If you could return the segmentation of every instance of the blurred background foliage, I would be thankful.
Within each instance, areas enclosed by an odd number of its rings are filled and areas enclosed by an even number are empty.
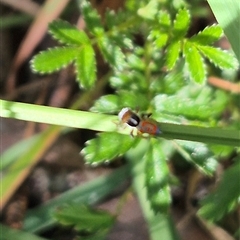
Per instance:
[[[186,239],[192,236],[196,239],[226,239],[239,238],[239,207],[240,185],[239,147],[240,143],[239,80],[239,29],[237,25],[240,8],[238,0],[231,0],[228,8],[218,1],[211,0],[207,2],[175,0],[107,1],[58,1],[32,2],[25,0],[21,6],[15,1],[2,1],[1,31],[3,36],[1,45],[3,61],[1,83],[1,98],[7,100],[1,102],[2,117],[28,120],[28,123],[2,118],[2,145],[1,164],[2,186],[1,195],[2,223],[1,227],[3,239],[13,239],[16,235],[21,239],[161,239]],[[130,136],[131,129],[123,127],[116,116],[123,107],[128,107],[139,114],[151,113],[163,134],[159,137]],[[133,226],[123,230],[118,225],[124,222]],[[86,129],[103,131],[99,135]],[[54,108],[41,108],[37,105],[47,105]],[[131,216],[143,220],[134,221]],[[81,130],[72,129],[78,125]],[[129,209],[129,203],[135,205]],[[15,102],[31,103],[30,105]],[[134,202],[135,194],[138,200]]]

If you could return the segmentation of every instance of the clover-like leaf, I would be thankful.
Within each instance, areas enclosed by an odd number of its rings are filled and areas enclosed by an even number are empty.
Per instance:
[[[190,14],[188,10],[184,8],[183,9],[179,9],[179,10],[174,21],[173,30],[174,39],[179,40],[185,36],[189,28],[190,24]]]
[[[176,140],[175,143],[177,143],[177,149],[182,156],[188,161],[195,165],[199,170],[205,174],[210,176],[213,175],[216,170],[218,163],[216,159],[214,158],[213,154],[208,148],[205,144],[196,142],[185,141],[181,140]]]
[[[77,54],[77,48],[75,47],[56,47],[43,52],[41,52],[37,55],[31,60],[31,67],[33,71],[38,72],[42,74],[47,73],[49,73],[60,70],[61,68],[65,67],[76,58]]]
[[[77,74],[77,78],[80,84],[83,88],[88,88],[92,87],[96,80],[96,64],[95,53],[93,47],[90,45],[85,45],[81,47],[78,52],[75,64]]]
[[[209,46],[205,46],[199,45],[197,47],[201,52],[204,55],[213,63],[217,66],[223,69],[237,69],[238,65],[237,59],[231,54],[228,52],[224,51],[220,49]]]
[[[170,189],[168,184],[169,176],[169,170],[166,161],[167,158],[161,146],[160,142],[155,139],[151,139],[151,143],[148,150],[144,156],[146,163],[145,174],[146,172],[146,182],[147,192],[151,206],[155,212],[167,213],[170,205],[171,201]]]
[[[189,41],[194,42],[201,45],[208,45],[212,44],[218,40],[221,36],[223,32],[221,27],[218,25],[215,24],[211,26],[208,26],[205,28],[200,32],[189,39]]]
[[[183,51],[185,58],[186,62],[186,66],[190,76],[192,80],[196,82],[201,84],[205,82],[206,78],[206,71],[204,61],[201,55],[195,45],[190,42],[186,41],[184,45],[184,51]]]
[[[84,31],[78,29],[67,22],[62,20],[57,20],[49,24],[49,31],[54,38],[60,42],[69,45],[75,45],[88,44],[91,42],[90,41],[87,35]]]
[[[104,132],[106,133],[100,133],[98,137],[92,140],[90,140],[86,142],[86,147],[80,152],[84,155],[86,163],[94,165],[97,165],[101,163],[108,162],[112,160],[116,157],[122,155],[132,147],[140,139],[138,138],[134,138],[129,135],[124,135],[114,132],[109,132],[111,133]]]
[[[205,198],[202,202],[202,206],[198,213],[198,214],[207,219],[211,221],[217,221],[221,219],[224,215],[230,212],[235,208],[236,208],[239,201],[240,193],[240,183],[239,179],[240,173],[240,158],[238,157],[233,165],[224,171],[222,178],[218,186],[215,191]]]

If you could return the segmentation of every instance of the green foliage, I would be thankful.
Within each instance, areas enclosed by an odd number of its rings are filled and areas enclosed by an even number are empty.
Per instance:
[[[126,1],[126,8],[118,12],[107,11],[103,20],[88,1],[82,0],[81,5],[82,12],[86,25],[86,31],[80,30],[66,22],[61,20],[55,21],[49,25],[49,33],[63,45],[40,53],[31,60],[32,70],[44,74],[59,70],[71,63],[74,65],[79,86],[86,89],[92,89],[96,82],[96,58],[94,49],[98,49],[104,60],[112,70],[109,82],[114,92],[100,97],[94,104],[91,110],[98,113],[81,112],[77,113],[70,110],[54,111],[52,114],[51,109],[38,110],[38,115],[29,116],[31,120],[67,126],[77,127],[106,132],[98,134],[97,138],[87,141],[86,147],[81,151],[88,164],[95,165],[111,161],[115,158],[122,155],[131,156],[130,152],[137,149],[142,152],[137,159],[127,157],[133,167],[136,161],[144,162],[145,167],[142,171],[145,185],[136,190],[139,196],[144,186],[149,206],[154,214],[164,213],[168,214],[171,201],[170,188],[170,177],[167,160],[177,152],[181,154],[186,160],[203,173],[210,176],[214,174],[217,164],[217,160],[206,144],[200,143],[203,139],[223,144],[227,143],[232,146],[237,146],[240,140],[236,136],[238,132],[233,132],[219,128],[213,129],[207,127],[218,127],[220,118],[227,106],[233,100],[225,92],[205,86],[208,73],[218,67],[221,74],[221,69],[237,69],[238,64],[235,58],[229,53],[212,46],[222,36],[222,29],[217,25],[208,26],[193,36],[188,36],[191,23],[191,13],[186,7],[183,1],[178,1],[174,6],[170,6],[164,1],[153,0],[149,1]],[[62,224],[74,226],[77,230],[92,233],[83,239],[104,239],[113,222],[113,217],[106,214],[94,213],[85,207],[74,205],[59,211],[55,216]],[[143,140],[141,136],[134,137],[117,133],[117,129],[122,127],[116,120],[117,116],[108,116],[99,113],[117,114],[122,107],[128,107],[140,114],[152,112],[154,119],[165,123],[158,123],[163,134],[159,137]],[[226,186],[227,182],[236,182],[238,172],[236,165],[226,172],[221,184],[214,194],[207,198],[200,213],[208,218],[214,213],[219,220],[228,211],[239,195],[238,184],[234,184],[229,190]],[[26,118],[29,108],[22,107],[22,111],[15,111],[18,105],[5,107],[5,114],[19,119]],[[160,138],[193,140],[197,142],[181,141],[167,141]],[[211,204],[214,199],[223,210],[216,214],[216,205]],[[136,182],[137,177],[134,169],[132,170],[133,181]],[[223,126],[228,123],[223,120],[219,123]],[[205,126],[203,130],[197,126]],[[151,239],[159,239],[159,235]],[[172,125],[166,122],[178,123]],[[225,198],[222,192],[225,188]],[[217,195],[223,196],[217,200]],[[151,224],[150,231],[154,229]],[[192,127],[187,124],[197,125]],[[235,116],[235,122],[239,121]],[[127,130],[133,130],[127,126]],[[142,146],[140,150],[136,147]],[[181,128],[187,131],[179,130]],[[225,138],[221,139],[224,134]]]
[[[63,207],[55,212],[54,216],[59,223],[66,226],[73,226],[78,233],[83,236],[81,239],[105,239],[107,234],[115,221],[115,217],[109,214],[108,212],[100,210],[94,210],[84,205],[75,204],[71,204]]]
[[[144,156],[146,163],[146,183],[148,198],[150,202],[151,206],[155,212],[159,212],[167,214],[169,210],[169,206],[171,202],[171,199],[169,183],[169,170],[166,161],[166,154],[160,145],[159,141],[152,139],[151,143],[152,142]]]
[[[70,63],[74,62],[77,79],[81,87],[86,88],[90,88],[94,85],[96,78],[96,64],[95,53],[93,47],[89,38],[85,32],[79,30],[68,23],[62,20],[58,20],[50,24],[49,31],[55,39],[56,39],[61,43],[67,45],[63,47],[58,47],[42,52],[36,56],[32,59],[31,64],[33,70],[42,74],[46,73],[50,73],[58,70],[66,66]]]
[[[209,150],[207,146],[201,143],[192,142],[180,140],[179,140],[175,142],[179,153],[187,160],[191,163],[195,165],[198,169],[206,175],[208,175],[212,176],[216,170],[218,162],[217,161],[214,157],[213,153]]]
[[[173,95],[162,94],[156,95],[153,101],[154,108],[158,112],[179,116],[179,115],[183,115],[189,119],[197,119],[206,121],[217,117],[221,114],[225,107],[227,103],[227,97],[225,93],[220,91],[214,91],[208,87],[204,87],[190,86],[190,85],[182,88]]]
[[[98,137],[94,139],[87,142],[87,146],[83,149],[82,154],[84,154],[86,162],[90,164],[95,165],[105,162],[109,162],[111,160],[115,157],[123,154],[132,147],[138,141],[130,136],[129,136],[116,133],[101,133]]]
[[[207,196],[202,202],[202,206],[198,213],[203,217],[211,221],[215,221],[219,220],[227,213],[235,209],[239,203],[240,193],[240,183],[239,179],[240,173],[240,159],[239,157],[235,159],[235,163],[224,172],[222,178],[214,192]]]

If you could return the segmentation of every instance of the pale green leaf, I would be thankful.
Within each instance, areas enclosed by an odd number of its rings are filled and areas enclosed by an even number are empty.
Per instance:
[[[168,70],[170,70],[174,67],[179,56],[180,48],[180,42],[178,41],[174,41],[176,42],[173,42],[169,45],[167,49],[166,60],[166,65]]]
[[[166,31],[168,30],[171,25],[171,21],[170,14],[166,11],[162,10],[164,11],[160,10],[158,16],[158,20],[160,24],[162,29]]]
[[[188,161],[195,165],[200,171],[207,175],[208,175],[212,176],[215,172],[218,165],[218,161],[214,158],[213,154],[208,148],[205,144],[201,143],[186,141],[181,140],[177,140],[174,142],[178,145],[176,145],[177,149],[182,156]]]
[[[179,39],[183,38],[186,34],[189,28],[190,24],[190,14],[188,10],[184,8],[183,9],[179,9],[179,10],[174,21],[173,30],[174,39]]]
[[[80,84],[83,88],[89,88],[93,86],[96,80],[96,64],[95,53],[93,47],[90,45],[85,45],[80,48],[78,52],[75,65],[77,74],[77,78]]]
[[[101,163],[108,162],[112,160],[116,157],[122,155],[132,147],[139,139],[133,137],[129,135],[123,135],[115,132],[109,133],[100,133],[98,137],[92,140],[90,140],[86,142],[86,147],[80,152],[84,155],[86,163],[93,165],[97,165]]]
[[[211,118],[215,118],[219,116],[225,108],[227,101],[227,96],[224,92],[220,91],[214,91],[210,88],[205,86],[206,87],[199,87],[188,85],[177,92],[176,94],[172,95],[160,94],[156,96],[153,100],[154,105],[157,112],[180,116],[178,115],[184,116],[190,119],[198,119],[205,120],[209,121]]]
[[[122,51],[120,47],[109,39],[107,36],[100,38],[98,42],[98,45],[103,56],[106,61],[114,68],[120,71],[123,70],[126,65],[125,56]]]
[[[49,73],[60,70],[61,68],[65,67],[75,59],[77,55],[77,48],[75,47],[56,47],[43,52],[41,52],[37,55],[31,60],[31,67],[33,71],[43,74],[45,73]]]
[[[208,45],[212,44],[218,40],[221,36],[223,32],[220,26],[215,24],[211,26],[208,26],[202,31],[190,38],[189,41],[194,42],[201,45]]]
[[[94,106],[91,110],[104,113],[113,113],[120,110],[121,108],[126,107],[132,108],[134,110],[138,109],[145,110],[146,110],[149,104],[149,103],[148,99],[146,95],[142,93],[137,93],[133,94],[132,95],[130,91],[121,91],[117,93],[119,94],[111,95],[107,95],[103,96],[95,102]]]
[[[204,62],[202,57],[195,46],[191,43],[189,42],[185,42],[184,47],[184,51],[183,51],[185,58],[187,70],[188,71],[191,78],[194,81],[201,84],[205,82],[206,78],[206,71]]]
[[[90,41],[87,35],[84,31],[78,29],[67,22],[62,20],[58,20],[53,22],[49,24],[49,31],[55,39],[57,39],[59,42],[64,43],[68,45],[75,45],[88,44],[91,42]]]
[[[137,14],[143,18],[146,19],[153,20],[155,17],[158,11],[158,9],[159,1],[157,0],[150,0],[147,5],[143,7],[138,9]]]
[[[167,157],[166,157],[165,153],[161,147],[160,142],[155,139],[151,139],[151,144],[144,157],[146,162],[145,172],[146,174],[146,182],[147,192],[151,206],[155,212],[167,213],[169,209],[170,201],[171,203],[170,189],[168,184],[169,172],[168,166],[166,162]]]
[[[240,158],[238,157],[233,165],[226,170],[224,172],[221,180],[218,186],[215,190],[215,191],[205,198],[202,202],[202,207],[199,211],[198,214],[199,214],[203,217],[211,221],[215,221],[219,220],[226,214],[230,212],[235,208],[237,208],[237,204],[239,200],[240,196],[240,183],[239,179],[240,173]]]
[[[72,226],[78,231],[84,231],[88,233],[89,234],[93,234],[99,230],[108,229],[113,226],[114,220],[115,218],[107,212],[102,210],[95,210],[90,208],[85,205],[79,205],[79,203],[74,203],[76,204],[70,204],[60,208],[55,212],[54,217],[62,224],[68,226]]]
[[[204,55],[213,63],[217,66],[223,69],[237,69],[238,65],[237,59],[231,54],[230,53],[217,48],[215,48],[208,46],[204,46],[198,45],[197,47],[202,53]]]

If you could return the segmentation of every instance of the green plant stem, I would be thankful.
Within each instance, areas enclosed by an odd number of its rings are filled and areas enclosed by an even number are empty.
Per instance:
[[[59,125],[69,127],[87,129],[98,131],[110,132],[117,131],[122,134],[129,134],[131,131],[130,127],[125,129],[118,127],[118,120],[117,116],[81,111],[44,106],[0,100],[1,111],[0,116],[2,117],[13,118],[21,120],[45,123],[55,125]],[[161,137],[168,139],[178,139],[223,145],[240,146],[240,130],[232,130],[217,128],[207,128],[194,126],[190,126],[166,123],[159,123],[159,126],[162,132]]]

